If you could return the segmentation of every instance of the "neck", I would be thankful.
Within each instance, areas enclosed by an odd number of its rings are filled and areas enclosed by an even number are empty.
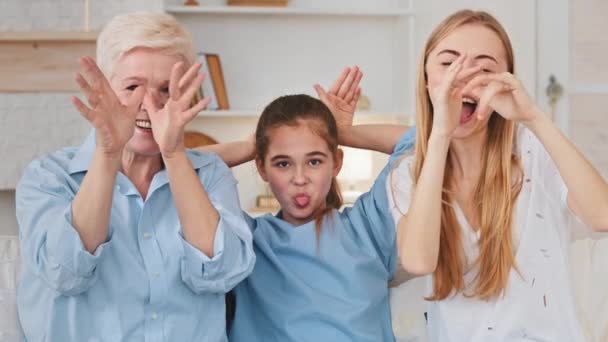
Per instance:
[[[153,177],[157,173],[163,168],[163,163],[160,155],[146,156],[140,155],[130,151],[124,150],[122,157],[122,168],[121,170],[126,176],[136,187],[144,199],[146,196]]]
[[[449,161],[451,164],[453,172],[453,179],[458,183],[465,181],[468,183],[476,184],[480,176],[482,168],[482,158],[483,148],[487,140],[487,130],[481,130],[483,131],[476,132],[472,135],[465,138],[452,140],[450,147],[450,153],[451,157]]]

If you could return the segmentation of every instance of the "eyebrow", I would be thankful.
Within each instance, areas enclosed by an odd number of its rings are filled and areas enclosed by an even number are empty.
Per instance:
[[[141,77],[133,76],[122,80],[123,83],[127,83],[132,81],[136,81],[141,82],[145,81],[145,79]]]
[[[327,157],[327,154],[323,152],[319,151],[314,151],[306,154],[307,157],[318,156]],[[271,162],[274,162],[275,160],[286,159],[292,159],[287,155],[276,155],[271,158]]]
[[[488,59],[493,61],[498,64],[498,63],[497,59],[489,55],[482,54],[477,56],[474,58],[478,60],[481,59]],[[440,54],[446,53],[451,54],[458,57],[459,55],[460,57],[460,53],[454,50],[448,49],[446,49],[441,51],[436,55],[442,55]]]

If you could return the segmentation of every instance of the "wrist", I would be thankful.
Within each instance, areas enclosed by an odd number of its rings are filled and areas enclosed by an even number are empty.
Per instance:
[[[522,122],[527,128],[534,132],[538,131],[541,128],[551,123],[550,118],[541,110],[536,106],[532,111],[529,119]]]
[[[117,172],[120,170],[122,161],[122,150],[119,152],[114,152],[110,153],[101,149],[101,148],[97,147],[94,152],[93,159],[97,161],[103,168],[106,172]]]
[[[182,150],[178,150],[170,152],[165,152],[161,153],[162,158],[164,163],[166,167],[170,167],[170,165],[172,165],[188,160],[188,158],[186,154],[185,149],[180,149]]]

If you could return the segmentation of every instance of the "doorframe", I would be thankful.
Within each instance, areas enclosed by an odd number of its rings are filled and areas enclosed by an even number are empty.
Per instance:
[[[549,112],[550,108],[546,92],[549,78],[552,74],[563,87],[563,95],[556,105],[554,116],[555,123],[565,134],[569,136],[569,94],[576,90],[572,88],[569,72],[570,42],[569,0],[536,0],[536,80],[536,98],[538,103],[545,111]]]

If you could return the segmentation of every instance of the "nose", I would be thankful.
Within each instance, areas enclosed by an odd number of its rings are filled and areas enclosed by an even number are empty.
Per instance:
[[[292,183],[295,185],[300,186],[306,185],[309,181],[309,179],[303,167],[296,167],[294,171],[292,179]]]
[[[144,99],[141,105],[141,109],[145,110],[147,112],[156,112],[164,107],[164,101],[162,97],[159,92],[153,89],[148,89],[144,95]]]

